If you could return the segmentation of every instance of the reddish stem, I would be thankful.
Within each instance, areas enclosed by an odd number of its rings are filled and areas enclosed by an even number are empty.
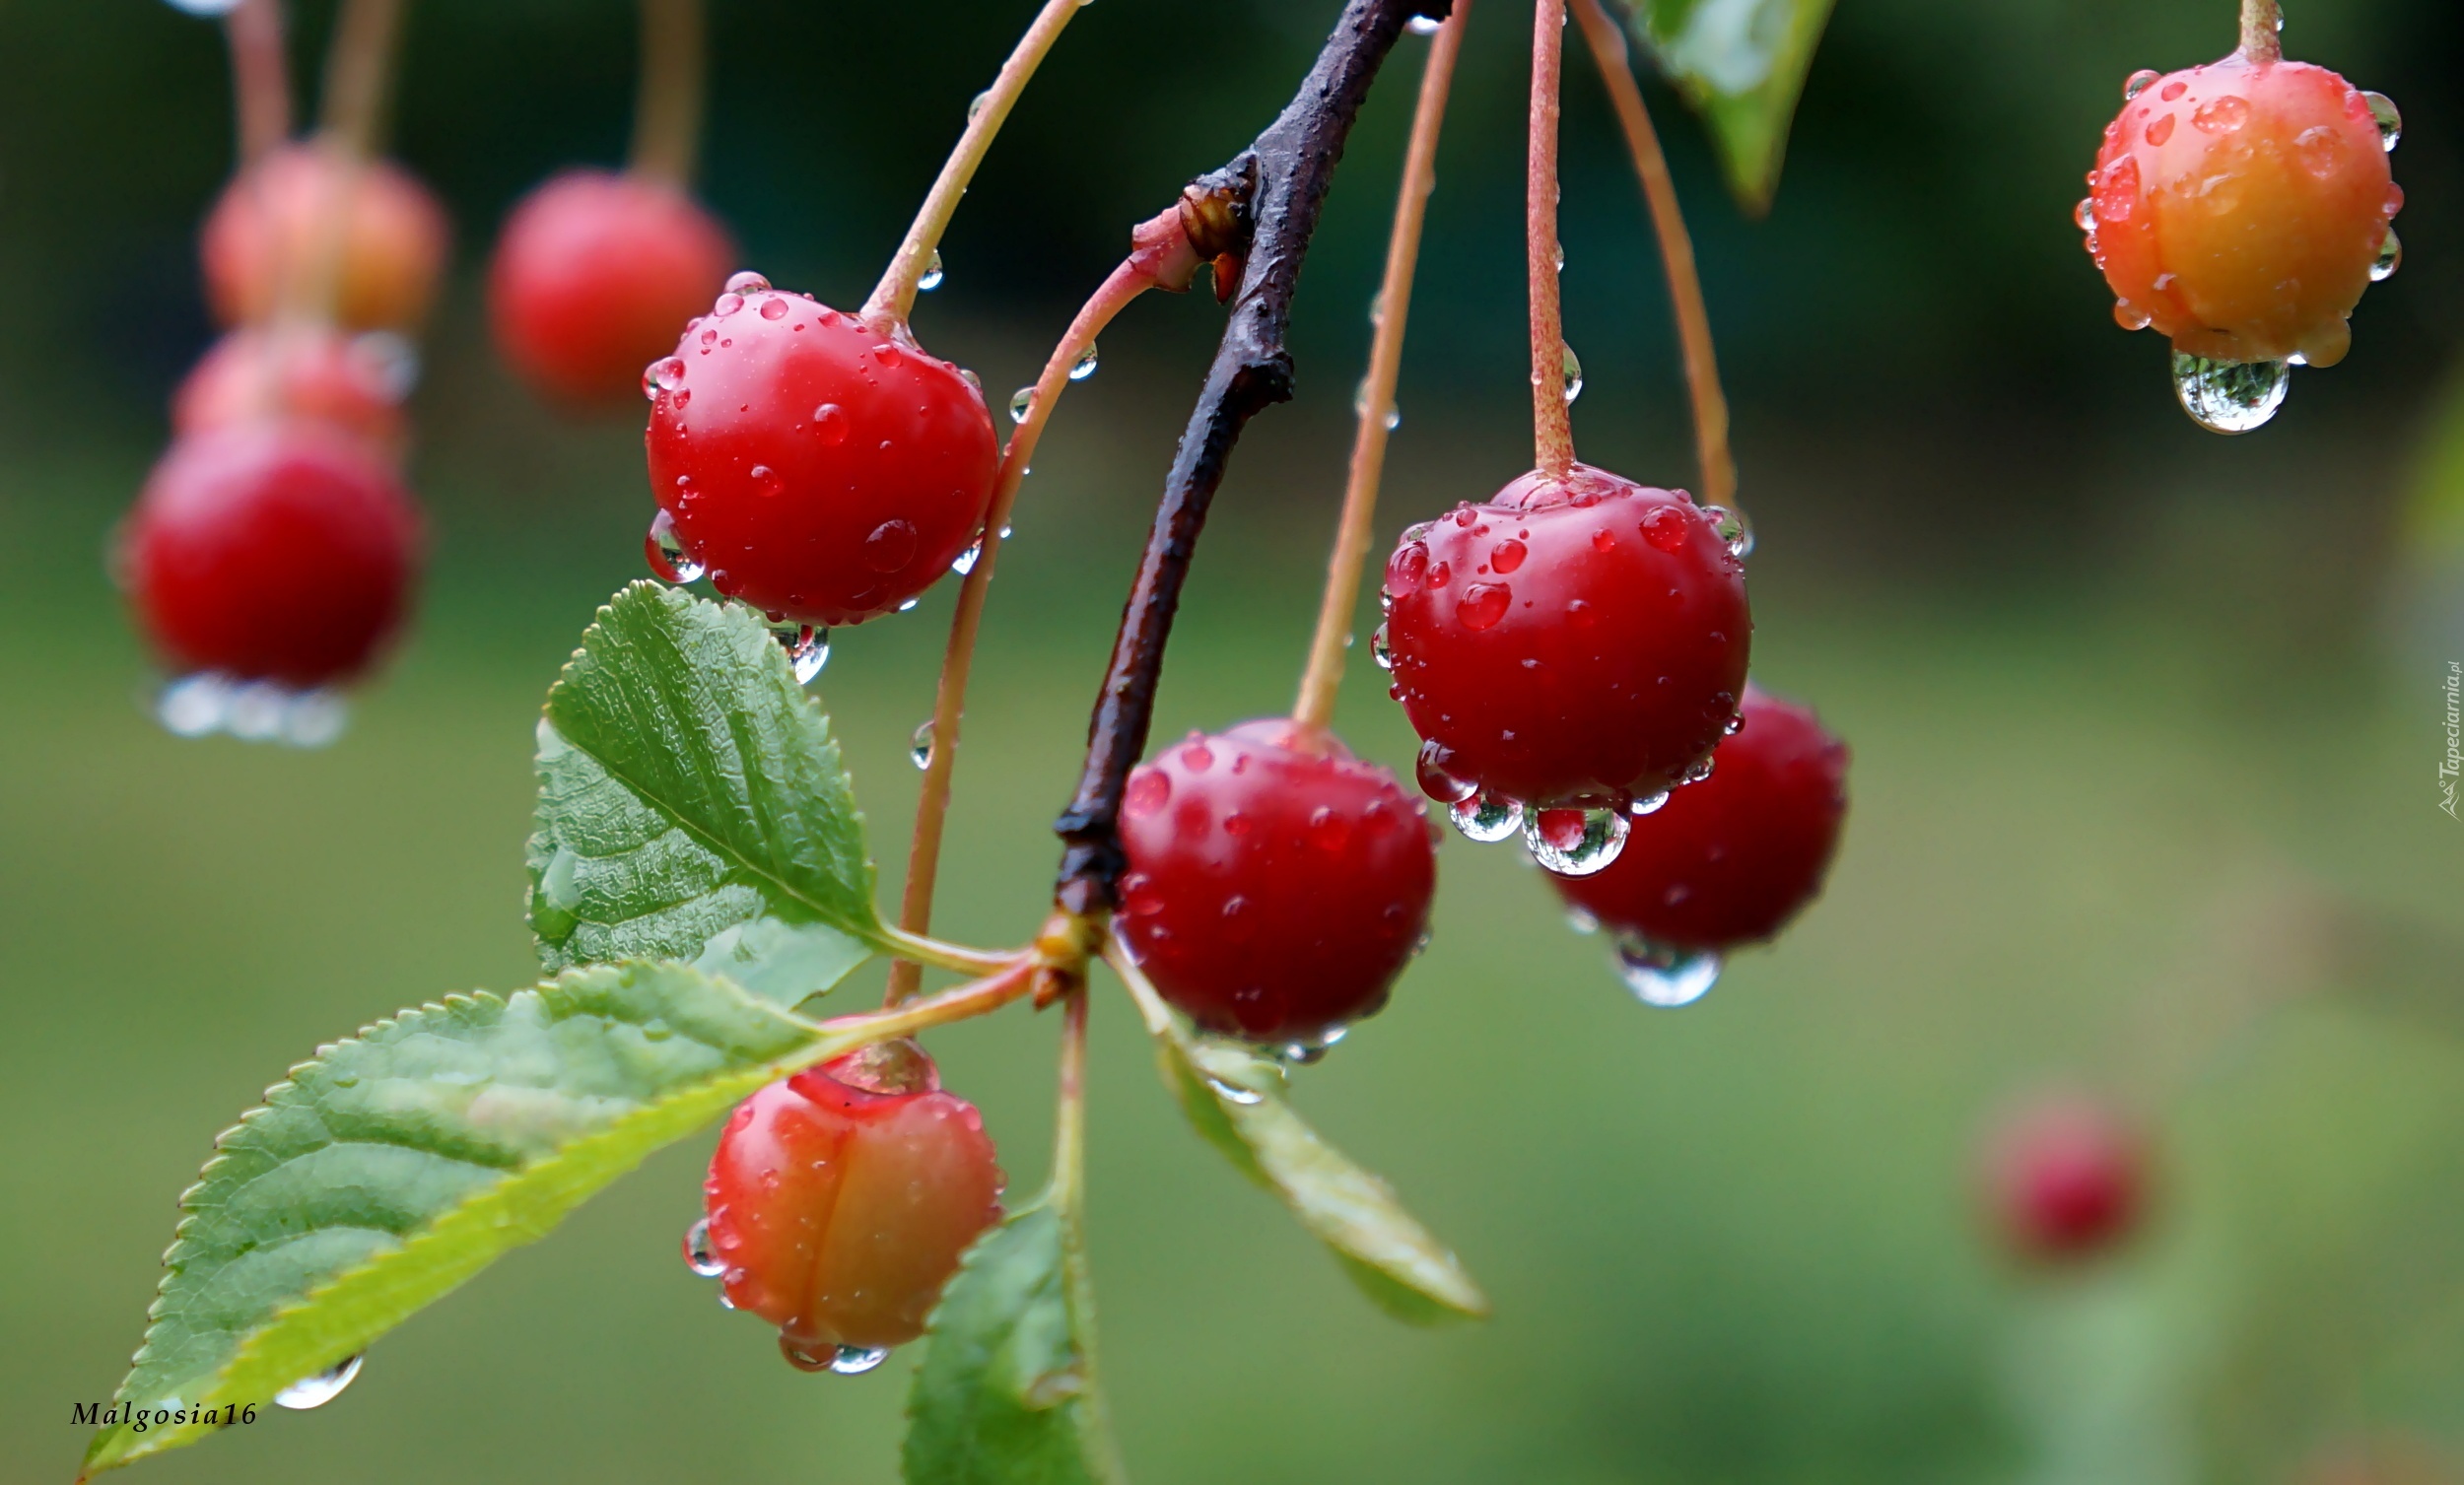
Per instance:
[[[690,183],[695,170],[703,113],[706,73],[706,23],[703,0],[640,0],[641,66],[629,168],[634,173],[681,188]]]
[[[2242,0],[2240,11],[2240,54],[2252,63],[2266,64],[2282,61],[2281,26],[2282,22],[2279,0]]]
[[[1565,0],[1537,0],[1530,93],[1527,187],[1527,255],[1536,470],[1562,479],[1575,462],[1569,409],[1563,393],[1565,376],[1559,275],[1562,256],[1557,236],[1558,172],[1557,162]]]
[[[239,147],[239,168],[242,170],[288,138],[292,125],[292,105],[279,0],[240,0],[224,20],[233,72]]]

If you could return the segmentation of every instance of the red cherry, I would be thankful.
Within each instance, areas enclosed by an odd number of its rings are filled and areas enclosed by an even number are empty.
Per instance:
[[[2279,361],[2298,355],[2313,367],[2333,366],[2350,348],[2349,315],[2375,273],[2401,194],[2391,182],[2386,147],[2371,100],[2332,71],[2299,62],[2253,62],[2238,54],[2153,80],[2137,75],[2129,100],[2106,131],[2081,216],[2090,250],[2117,297],[2116,317],[2129,329],[2152,324],[2181,352],[2225,363]]]
[[[1273,1044],[1321,1045],[1345,1024],[1379,1009],[1425,933],[1436,863],[1423,809],[1383,767],[1356,758],[1330,736],[1302,737],[1287,718],[1245,722],[1215,737],[1194,733],[1133,772],[1125,794],[1121,834],[1128,860],[1116,929],[1165,997],[1206,1029]]]
[[[930,1058],[911,1042],[873,1046],[768,1086],[738,1107],[723,1130],[705,1184],[706,1223],[687,1239],[688,1259],[700,1271],[723,1277],[728,1303],[780,1326],[782,1350],[800,1368],[860,1370],[879,1358],[873,1354],[916,1338],[966,1249],[1000,1214],[1001,1173],[976,1108],[941,1090]]]
[[[431,193],[398,166],[378,160],[352,169],[331,152],[314,144],[296,144],[273,151],[228,185],[203,227],[201,249],[208,296],[217,316],[226,326],[263,321],[281,304],[285,290],[323,265],[324,255],[340,247],[333,318],[346,329],[403,329],[420,323],[432,303],[449,243],[446,218]],[[346,173],[355,180],[338,244],[334,240],[333,215]]]
[[[402,406],[411,371],[410,354],[392,335],[347,337],[323,325],[304,323],[242,328],[225,334],[187,375],[174,395],[171,417],[175,437],[233,424],[274,418],[291,418],[324,423],[360,438],[391,456],[399,453],[407,433]]]
[[[736,254],[726,231],[680,189],[659,180],[580,169],[559,174],[535,189],[514,208],[500,236],[489,279],[491,320],[500,351],[534,387],[551,398],[574,404],[604,403],[632,395],[645,366],[674,345],[679,328],[720,290]]]
[[[671,357],[653,364],[643,377],[653,404],[646,437],[652,493],[671,523],[668,534],[720,591],[787,622],[824,627],[852,624],[894,610],[928,587],[975,539],[991,499],[999,456],[992,420],[979,389],[955,367],[805,297],[775,292],[757,275],[739,274],[707,317],[692,321]]]
[[[359,439],[308,422],[256,422],[208,431],[176,440],[151,474],[121,537],[121,569],[144,629],[165,659],[175,668],[308,688],[354,679],[365,672],[401,623],[418,561],[419,515],[385,461]]]
[[[1678,493],[1642,486],[1580,464],[1561,482],[1535,472],[1513,481],[1491,501],[1410,529],[1389,561],[1384,587],[1390,614],[1381,645],[1394,670],[1394,691],[1423,739],[1423,786],[1449,804],[1483,795],[1533,806],[1614,805],[1674,788],[1708,756],[1734,714],[1745,681],[1751,626],[1742,569],[1712,514]]]
[[[1741,709],[1742,730],[1719,743],[1710,776],[1677,789],[1659,811],[1634,821],[1621,851],[1609,865],[1592,876],[1551,878],[1564,900],[1606,925],[1656,946],[1692,951],[1721,951],[1770,938],[1820,890],[1846,811],[1847,746],[1824,730],[1812,711],[1775,698],[1748,684]]]
[[[2145,1147],[2138,1132],[2112,1108],[2082,1095],[2067,1094],[2045,1098],[2008,1118],[1991,1143],[1987,1175],[1993,1215],[2005,1240],[2023,1255],[2046,1260],[2075,1260],[2111,1248],[2137,1228],[2144,1214],[2147,1179]]]

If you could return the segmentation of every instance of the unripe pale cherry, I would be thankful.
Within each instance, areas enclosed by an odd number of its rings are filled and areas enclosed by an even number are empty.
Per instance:
[[[240,328],[223,335],[189,372],[173,396],[171,419],[175,437],[240,423],[286,418],[325,424],[365,439],[374,448],[397,457],[407,437],[403,403],[412,373],[411,352],[397,338],[383,332],[348,337],[322,324],[281,322]]]
[[[2129,1237],[2144,1220],[2148,1180],[2146,1146],[2138,1130],[2107,1104],[2076,1093],[2044,1097],[2008,1116],[1993,1136],[1987,1155],[1987,1197],[1993,1222],[2004,1242],[2022,1256],[2045,1261],[2074,1261],[2107,1250]]]
[[[2294,61],[2254,62],[2237,52],[2217,62],[2165,75],[2136,74],[2123,110],[2107,127],[2080,215],[2088,245],[2117,298],[2115,316],[2128,329],[2152,325],[2182,353],[2223,363],[2300,361],[2322,368],[2342,360],[2350,345],[2349,315],[2369,283],[2394,267],[2389,223],[2404,199],[2389,175],[2394,107],[2324,68]]]
[[[979,388],[954,366],[925,354],[904,333],[884,333],[806,297],[776,292],[756,274],[738,274],[708,315],[690,322],[671,356],[651,365],[642,382],[652,403],[646,439],[652,493],[660,507],[655,543],[669,543],[717,588],[786,623],[826,627],[853,624],[895,610],[929,586],[976,538],[990,503],[999,456],[992,419]]]
[[[1770,938],[1818,893],[1836,845],[1846,809],[1847,747],[1823,728],[1813,712],[1747,685],[1740,712],[1741,730],[1719,742],[1709,776],[1676,791],[1661,809],[1635,821],[1617,858],[1595,875],[1551,878],[1565,901],[1609,928],[1651,946],[1693,952],[1720,952]]]
[[[164,661],[175,669],[309,688],[353,680],[369,669],[403,620],[419,557],[419,515],[386,460],[363,440],[319,424],[297,421],[251,421],[178,439],[153,471],[120,536],[119,569],[141,623]]]
[[[941,1090],[931,1058],[911,1041],[878,1045],[772,1084],[739,1105],[722,1131],[704,1188],[706,1219],[687,1240],[687,1257],[698,1271],[721,1277],[728,1304],[779,1326],[782,1351],[806,1370],[862,1370],[889,1348],[916,1338],[966,1249],[1000,1216],[1001,1176],[992,1142],[974,1106]]]
[[[1126,789],[1120,835],[1129,860],[1115,929],[1164,996],[1203,1029],[1312,1050],[1350,1022],[1377,1011],[1423,938],[1434,888],[1435,858],[1423,805],[1404,791],[1388,770],[1355,757],[1331,735],[1304,733],[1286,718],[1242,723],[1216,736],[1193,733],[1133,772]]]
[[[1751,624],[1741,561],[1720,529],[1721,513],[1698,507],[1683,493],[1644,487],[1606,471],[1578,464],[1562,481],[1535,472],[1514,480],[1493,499],[1408,530],[1388,563],[1384,589],[1389,615],[1380,642],[1399,698],[1424,743],[1419,773],[1423,788],[1450,805],[1479,799],[1531,806],[1623,806],[1673,789],[1700,769],[1735,714],[1746,672]]]
[[[636,174],[578,169],[559,174],[536,188],[513,209],[500,236],[489,278],[490,320],[501,352],[534,388],[554,400],[572,404],[607,403],[633,395],[645,365],[673,347],[680,328],[720,291],[736,253],[725,229],[679,187]]]
[[[426,318],[450,245],[445,215],[431,193],[399,167],[379,160],[354,165],[317,143],[301,143],[277,149],[230,181],[204,225],[200,245],[209,303],[224,325],[261,322],[273,314],[309,275],[322,270],[330,253],[336,275],[331,307],[334,320],[345,329],[408,329]]]

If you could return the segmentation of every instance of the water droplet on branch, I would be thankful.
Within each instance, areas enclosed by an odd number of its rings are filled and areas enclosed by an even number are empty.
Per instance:
[[[2238,363],[2214,361],[2175,350],[2171,359],[2176,395],[2185,411],[2203,427],[2220,434],[2236,435],[2255,430],[2268,422],[2282,405],[2288,389],[2291,367],[2284,361]]]

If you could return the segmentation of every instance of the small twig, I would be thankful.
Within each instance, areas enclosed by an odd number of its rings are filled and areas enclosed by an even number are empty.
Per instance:
[[[2279,0],[2241,0],[2239,52],[2252,63],[2274,63],[2282,60],[2281,27],[2282,21]]]
[[[1565,374],[1559,277],[1563,258],[1557,235],[1559,179],[1557,164],[1565,0],[1537,0],[1531,77],[1527,177],[1527,255],[1536,470],[1561,479],[1575,462],[1569,408],[1564,394]]]
[[[1374,519],[1428,195],[1434,183],[1434,162],[1453,73],[1460,50],[1470,0],[1455,0],[1453,13],[1436,37],[1423,72],[1390,239],[1367,373],[1363,382],[1343,506],[1310,654],[1293,711],[1294,720],[1307,732],[1323,730],[1331,720],[1345,666],[1346,645]]]
[[[333,320],[341,292],[353,206],[366,165],[376,155],[382,132],[390,77],[401,27],[403,0],[345,0],[326,59],[317,147],[328,154],[332,168],[322,175],[323,197],[316,210],[317,238],[280,297],[286,318],[321,323]]]
[[[640,0],[640,76],[629,167],[633,173],[681,188],[692,180],[698,156],[706,80],[706,21],[703,0]]]
[[[1574,13],[1597,63],[1629,147],[1654,224],[1679,337],[1691,409],[1704,504],[1724,506],[1736,513],[1737,475],[1729,440],[1729,415],[1717,369],[1714,343],[1692,246],[1670,172],[1634,75],[1623,31],[1599,0],[1574,0]]]
[[[900,918],[903,929],[921,934],[929,928],[939,856],[972,662],[988,591],[1002,539],[1027,464],[1080,359],[1092,350],[1099,334],[1131,301],[1150,288],[1187,289],[1198,263],[1176,206],[1133,231],[1133,250],[1082,307],[1053,351],[1032,393],[1026,417],[1004,450],[975,563],[962,581],[945,648],[931,724],[931,743],[913,829]],[[895,1004],[920,989],[922,967],[912,960],[895,960],[889,973],[885,1003]]]
[[[921,282],[969,183],[1019,96],[1083,0],[1048,0],[1001,69],[993,84],[971,104],[969,120],[905,237],[859,315],[887,333],[904,328]]]
[[[292,125],[291,89],[285,50],[280,0],[241,0],[225,17],[226,35],[232,61],[240,167],[241,171],[288,138]]]
[[[1243,261],[1228,325],[1175,455],[1091,719],[1087,753],[1076,792],[1055,826],[1065,846],[1056,891],[1058,906],[1084,915],[1112,906],[1123,859],[1116,827],[1127,776],[1144,750],[1165,647],[1194,550],[1233,447],[1251,416],[1291,396],[1292,366],[1285,339],[1292,297],[1318,216],[1355,116],[1384,60],[1412,13],[1443,19],[1448,0],[1350,0],[1291,104],[1227,167],[1199,183],[1199,190],[1247,230],[1247,243],[1225,243],[1223,255]]]

